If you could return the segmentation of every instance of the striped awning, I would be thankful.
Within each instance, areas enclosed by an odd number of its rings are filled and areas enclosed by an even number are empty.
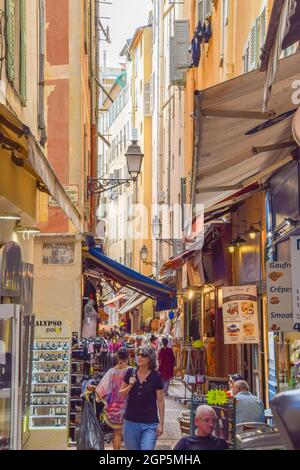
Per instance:
[[[176,308],[177,304],[176,290],[157,281],[135,271],[117,262],[103,254],[98,248],[91,248],[83,254],[86,260],[87,267],[97,269],[99,273],[103,273],[118,282],[122,285],[151,298],[156,299],[156,311],[166,310],[172,308]]]

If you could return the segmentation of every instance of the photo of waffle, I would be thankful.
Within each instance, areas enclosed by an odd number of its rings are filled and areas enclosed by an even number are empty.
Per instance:
[[[245,301],[244,300],[241,304],[241,308],[243,315],[253,315],[254,313],[254,306],[253,302]]]
[[[272,298],[271,296],[270,303],[273,304],[279,304],[280,302],[280,301],[279,297],[273,296]]]
[[[236,303],[230,303],[227,308],[227,313],[231,315],[235,315],[238,314],[238,303],[234,302]]]
[[[239,334],[240,329],[239,329],[238,325],[234,324],[232,324],[227,327],[227,334],[232,337],[240,335]]]
[[[253,336],[255,332],[255,325],[251,323],[247,323],[243,325],[243,331],[245,336]]]
[[[277,281],[283,274],[283,272],[274,271],[269,274],[269,278],[273,281]]]

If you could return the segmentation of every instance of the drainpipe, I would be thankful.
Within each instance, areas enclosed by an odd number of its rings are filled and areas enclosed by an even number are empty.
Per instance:
[[[45,120],[45,95],[44,91],[45,85],[45,76],[44,72],[45,66],[45,0],[39,0],[39,85],[38,108],[38,127],[41,136],[40,140],[40,144],[44,147],[47,140],[47,136]]]
[[[158,115],[156,133],[157,139],[157,147],[156,151],[157,161],[157,202],[159,205],[159,197],[161,189],[161,177],[163,169],[163,112],[162,108],[164,95],[164,24],[164,0],[159,0],[158,5],[158,21],[159,25],[158,36],[158,43],[157,66],[156,70],[158,71],[157,77],[158,99],[158,107],[157,111]],[[157,274],[159,273],[162,254],[162,244],[158,241],[156,245]]]

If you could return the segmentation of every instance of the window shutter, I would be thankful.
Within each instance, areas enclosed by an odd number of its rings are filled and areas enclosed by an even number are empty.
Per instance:
[[[201,24],[203,24],[205,18],[204,17],[204,0],[198,0],[198,23],[200,20]]]
[[[26,36],[26,0],[20,0],[20,93],[22,104],[25,105],[27,96],[26,93]]]
[[[15,53],[15,19],[14,0],[6,0],[6,6],[7,24],[6,29],[7,51],[7,62],[6,60],[7,68],[7,74],[9,82],[13,82],[15,77],[15,65],[14,61]]]
[[[249,62],[249,71],[251,71],[255,69],[256,68],[257,60],[257,29],[256,24],[252,27],[250,35],[250,43]]]
[[[249,43],[248,41],[246,48],[244,49],[243,62],[243,73],[248,73],[249,69]]]
[[[182,230],[184,230],[185,212],[186,196],[186,179],[185,177],[181,177],[181,199],[180,197],[181,204],[182,222]]]
[[[204,19],[205,19],[211,16],[212,14],[212,0],[205,0],[204,5]]]
[[[152,114],[154,106],[154,95],[155,77],[155,72],[153,71],[150,78],[150,113]]]
[[[151,114],[151,86],[150,81],[144,83],[144,116],[150,116]]]
[[[170,37],[170,80],[173,85],[180,85],[184,84],[185,73],[185,69],[189,68],[189,20],[176,20],[174,26],[174,38]]]

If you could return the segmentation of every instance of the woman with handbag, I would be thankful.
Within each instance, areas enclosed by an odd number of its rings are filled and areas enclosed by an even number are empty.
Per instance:
[[[126,373],[128,370],[128,364],[129,354],[126,348],[120,348],[116,354],[118,362],[116,366],[108,370],[95,390],[99,400],[105,399],[104,417],[105,421],[113,430],[113,450],[121,450],[122,436],[123,417],[126,400],[125,396],[120,394],[120,387],[124,380]]]
[[[126,406],[123,430],[125,445],[127,450],[154,450],[157,439],[163,434],[164,414],[164,401],[163,384],[160,374],[156,369],[157,364],[155,352],[151,346],[144,346],[139,348],[137,353],[138,365],[137,369],[130,369],[125,373],[124,382],[121,387],[120,392],[124,397],[128,396],[128,401]]]

